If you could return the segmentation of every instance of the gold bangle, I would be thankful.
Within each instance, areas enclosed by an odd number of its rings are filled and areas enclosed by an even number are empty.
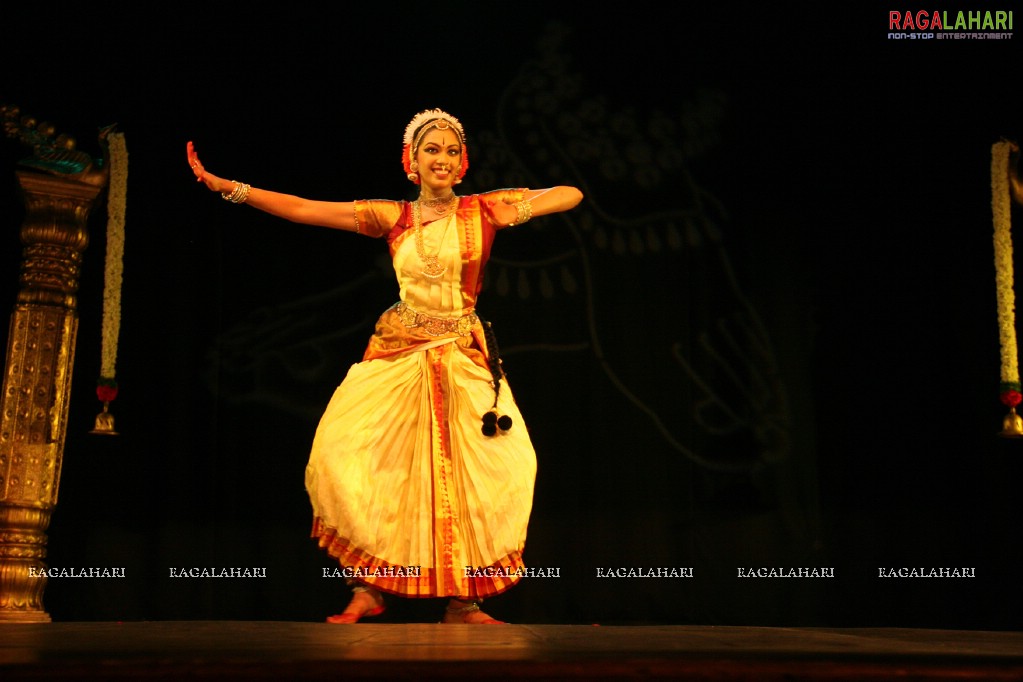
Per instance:
[[[517,212],[516,220],[510,224],[511,226],[520,225],[531,219],[532,215],[532,204],[527,200],[523,200],[516,203],[515,205]]]
[[[236,181],[231,181],[236,183],[232,193],[222,192],[221,194],[222,198],[236,204],[245,203],[251,189],[251,185],[244,183],[240,183]]]

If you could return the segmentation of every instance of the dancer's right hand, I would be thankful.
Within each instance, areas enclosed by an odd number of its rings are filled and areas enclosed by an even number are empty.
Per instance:
[[[198,182],[203,182],[210,190],[221,192],[231,191],[233,183],[224,180],[206,171],[199,159],[192,141],[188,141],[186,147],[187,156],[189,165],[196,177]]]

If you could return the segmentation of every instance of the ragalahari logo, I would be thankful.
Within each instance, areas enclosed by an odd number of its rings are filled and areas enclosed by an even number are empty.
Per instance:
[[[942,39],[975,40],[1000,40],[1011,39],[1013,35],[1013,10],[889,10],[888,15],[888,39]]]

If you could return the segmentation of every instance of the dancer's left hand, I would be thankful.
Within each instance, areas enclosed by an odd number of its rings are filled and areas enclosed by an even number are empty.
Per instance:
[[[508,203],[492,199],[488,199],[483,203],[491,223],[500,227],[504,227],[512,225],[518,217],[518,211],[513,204]]]

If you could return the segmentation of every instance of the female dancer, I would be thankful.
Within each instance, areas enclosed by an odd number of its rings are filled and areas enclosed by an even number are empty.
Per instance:
[[[575,187],[559,186],[542,190],[506,189],[459,197],[454,190],[469,168],[465,135],[458,119],[435,108],[418,113],[404,130],[403,164],[409,180],[421,188],[416,201],[317,201],[255,188],[247,184],[225,180],[205,170],[189,141],[187,158],[198,180],[230,201],[248,205],[294,222],[340,229],[387,239],[400,289],[400,300],[380,316],[361,363],[353,365],[330,401],[316,431],[305,477],[313,512],[313,537],[339,562],[354,591],[345,611],[326,620],[348,624],[384,612],[383,592],[404,597],[449,597],[443,623],[500,623],[479,609],[482,599],[506,591],[519,580],[536,468],[535,453],[509,388],[503,382],[493,337],[474,311],[485,265],[497,231],[542,215],[570,210],[583,198]]]

